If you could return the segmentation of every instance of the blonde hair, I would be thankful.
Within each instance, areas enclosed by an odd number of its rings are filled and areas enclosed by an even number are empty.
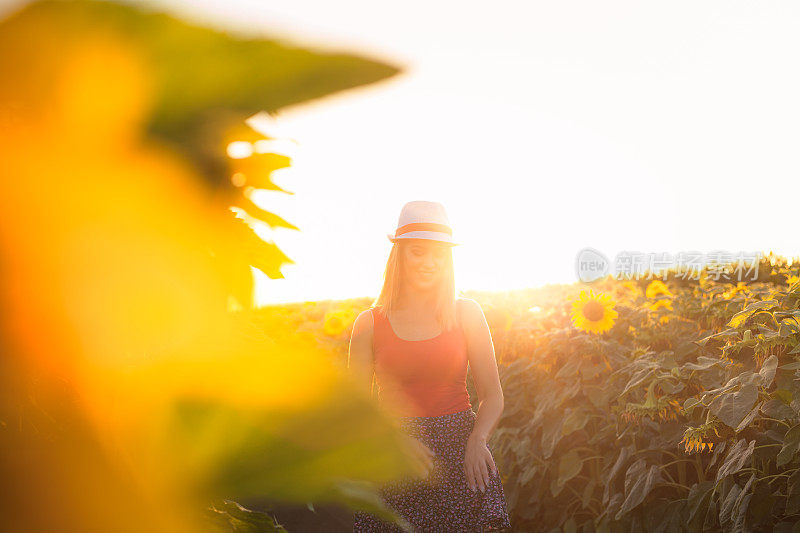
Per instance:
[[[402,286],[405,281],[403,277],[403,252],[407,243],[401,240],[393,244],[385,268],[383,285],[379,295],[373,302],[372,307],[381,306],[387,316],[398,306]],[[458,325],[455,290],[454,269],[452,253],[452,248],[448,246],[448,250],[445,256],[444,270],[440,278],[439,288],[435,301],[435,313],[438,321],[443,331],[448,331]]]

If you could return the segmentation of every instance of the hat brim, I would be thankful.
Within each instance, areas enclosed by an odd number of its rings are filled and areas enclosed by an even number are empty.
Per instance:
[[[398,237],[391,234],[387,234],[387,238],[393,243],[397,243],[401,240],[410,239],[423,239],[441,242],[455,246],[460,245],[460,243],[454,242],[449,234],[440,232],[430,231],[413,231],[411,232],[405,233]]]

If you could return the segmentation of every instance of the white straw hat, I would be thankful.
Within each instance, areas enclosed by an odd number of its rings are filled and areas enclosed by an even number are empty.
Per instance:
[[[394,234],[388,234],[387,236],[391,242],[395,243],[402,239],[425,239],[444,242],[455,246],[461,244],[452,241],[452,231],[448,217],[444,207],[441,203],[426,201],[412,201],[404,204],[399,217],[398,226]]]

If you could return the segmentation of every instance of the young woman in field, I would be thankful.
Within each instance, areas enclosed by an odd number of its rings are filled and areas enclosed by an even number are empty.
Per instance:
[[[383,288],[371,308],[361,313],[355,321],[350,344],[348,367],[358,378],[365,390],[370,392],[374,375],[377,382],[377,400],[399,419],[403,432],[427,475],[423,480],[409,478],[383,485],[380,491],[386,503],[412,524],[415,532],[467,532],[500,531],[511,527],[500,476],[487,443],[503,411],[504,404],[491,335],[480,305],[472,299],[455,298],[451,229],[444,207],[436,202],[413,201],[403,207],[395,234],[388,237],[393,243],[385,271]],[[394,532],[400,529],[367,513],[359,512],[355,514],[354,532]],[[466,387],[467,364],[472,370],[479,402],[477,415],[473,410]]]

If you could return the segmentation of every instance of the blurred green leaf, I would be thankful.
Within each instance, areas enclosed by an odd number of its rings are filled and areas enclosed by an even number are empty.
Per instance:
[[[152,64],[155,84],[153,108],[146,127],[149,132],[169,141],[186,153],[212,183],[218,185],[227,181],[225,153],[219,143],[225,130],[259,111],[275,112],[282,108],[389,78],[401,72],[398,67],[350,54],[314,51],[268,39],[197,26],[147,7],[93,0],[40,1],[25,8],[34,14],[44,13],[57,19],[74,37],[103,27],[136,44]]]
[[[210,506],[207,510],[207,517],[212,525],[216,526],[220,532],[265,533],[275,532],[282,533],[287,531],[268,514],[247,509],[236,502],[229,500],[224,500]]]

